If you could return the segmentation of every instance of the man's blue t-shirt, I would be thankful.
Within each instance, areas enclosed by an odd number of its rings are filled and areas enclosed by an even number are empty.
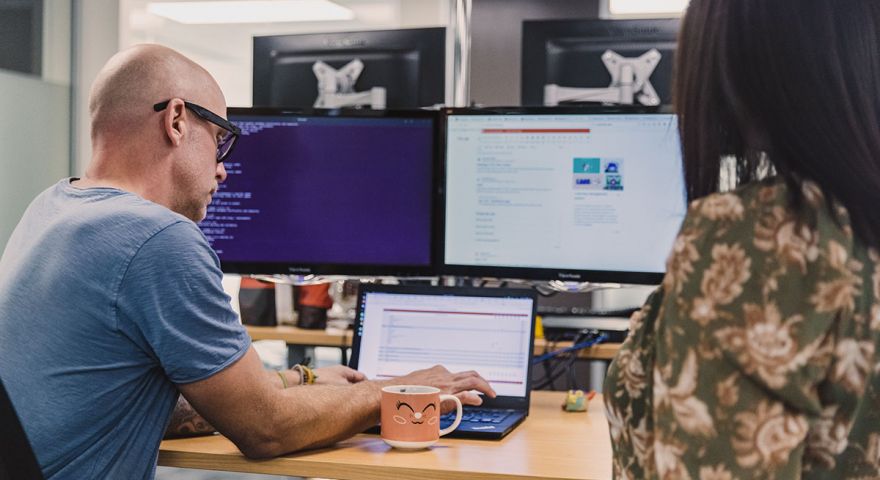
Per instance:
[[[65,179],[38,196],[29,207],[11,237],[0,262],[0,378],[7,389],[45,475],[50,478],[153,478],[159,445],[179,394],[175,386],[205,379],[234,363],[246,352],[251,342],[222,288],[218,258],[197,226],[188,219],[131,193],[109,188],[77,189]]]

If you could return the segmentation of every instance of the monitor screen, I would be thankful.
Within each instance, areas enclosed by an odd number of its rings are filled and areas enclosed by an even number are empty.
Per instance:
[[[338,71],[354,60],[360,60],[363,69],[354,74],[352,92],[367,92],[373,87],[385,88],[385,108],[414,108],[445,103],[445,60],[446,38],[445,28],[432,28],[254,37],[253,104],[261,106],[292,107],[314,107],[319,94],[318,77],[313,67],[319,61]]]
[[[353,353],[357,369],[371,379],[385,380],[439,364],[452,371],[476,371],[487,380],[499,396],[527,397],[532,352],[535,303],[534,294],[524,290],[512,290],[487,289],[482,293],[457,294],[447,289],[435,290],[420,288],[387,289],[379,287],[362,290],[355,327],[355,349]]]
[[[611,72],[603,57],[608,50],[624,58],[640,58],[655,48],[659,54],[658,61],[650,72],[649,81],[661,105],[671,104],[671,93],[670,89],[679,23],[678,19],[616,20],[593,20],[571,20],[529,21],[523,22],[522,104],[532,106],[553,105],[557,102],[548,103],[544,86],[553,84],[561,87],[594,89],[609,87],[612,83]],[[600,95],[580,95],[580,101],[602,101]],[[635,92],[634,104],[653,105],[638,100],[639,92]],[[560,104],[565,96],[559,94]],[[609,104],[618,102],[605,99]]]
[[[228,176],[214,196],[206,218],[200,225],[219,257],[224,271],[231,273],[264,274],[347,274],[386,275],[431,274],[433,270],[432,242],[435,201],[435,113],[424,111],[401,112],[337,111],[292,112],[273,109],[232,109],[228,113],[230,120],[242,129],[242,135],[226,164]]]
[[[626,110],[538,109],[511,111],[449,110],[447,120],[444,271],[448,274],[602,282],[659,283],[665,270],[665,262],[686,210],[679,137],[674,114]]]

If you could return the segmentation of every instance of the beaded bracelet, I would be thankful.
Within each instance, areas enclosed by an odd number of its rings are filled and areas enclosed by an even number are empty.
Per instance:
[[[314,372],[310,367],[301,364],[297,364],[292,367],[292,369],[298,371],[300,375],[300,385],[309,384],[314,384],[317,377]]]

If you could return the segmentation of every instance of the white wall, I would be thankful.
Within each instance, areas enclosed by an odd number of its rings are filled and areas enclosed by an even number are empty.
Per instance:
[[[0,170],[3,174],[0,178],[0,250],[4,249],[9,236],[29,203],[38,193],[70,173],[70,129],[70,86],[46,82],[37,77],[0,70]]]
[[[595,0],[549,0],[545,1],[525,0],[474,0],[471,30],[472,34],[471,67],[471,100],[479,104],[497,106],[521,105],[521,71],[522,21],[527,20],[596,18],[598,6]]]
[[[68,85],[70,84],[71,67],[72,2],[68,0],[55,0],[48,2],[44,2],[43,15],[43,51],[42,76],[44,80],[54,83]]]
[[[0,170],[3,174],[0,178],[0,253],[5,248],[8,238],[26,208],[35,196],[71,172],[71,87],[71,20],[72,0],[53,0],[42,2],[42,56],[41,75],[27,75],[0,69]]]
[[[74,93],[72,119],[73,123],[73,175],[81,176],[91,156],[91,150],[88,108],[88,96],[91,85],[98,72],[110,57],[119,50],[119,3],[115,0],[73,0],[74,45],[73,50],[73,71],[72,80]]]

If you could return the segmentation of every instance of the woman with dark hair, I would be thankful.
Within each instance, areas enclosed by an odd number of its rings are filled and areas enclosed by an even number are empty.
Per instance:
[[[619,478],[732,479],[773,478],[880,478],[880,224],[880,0],[691,0],[683,21],[677,54],[674,100],[680,123],[687,194],[692,201],[670,257],[664,282],[631,321],[631,332],[607,374],[605,400],[614,450],[614,472]],[[734,163],[738,189],[717,194],[723,161]]]

